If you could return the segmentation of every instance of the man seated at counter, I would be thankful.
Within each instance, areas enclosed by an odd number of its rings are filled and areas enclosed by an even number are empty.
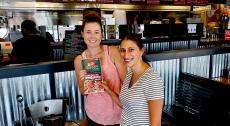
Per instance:
[[[48,61],[52,59],[51,47],[48,41],[39,34],[40,32],[37,30],[35,21],[29,20],[24,20],[21,24],[21,32],[23,36],[23,37],[19,39],[15,42],[13,44],[13,50],[11,55],[12,57],[12,63],[34,63]]]

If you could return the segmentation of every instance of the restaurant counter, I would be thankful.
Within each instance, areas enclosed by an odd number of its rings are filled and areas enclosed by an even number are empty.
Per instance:
[[[198,43],[199,46],[210,47],[225,46],[230,45],[230,40],[226,40],[223,38],[201,38],[199,44]]]
[[[64,98],[68,100],[67,113],[67,120],[85,119],[84,104],[84,97],[81,95],[77,85],[76,76],[74,69],[73,61],[55,61],[51,62],[45,62],[37,64],[17,64],[2,66],[0,69],[0,116],[0,126],[13,126],[14,122],[19,120],[21,115],[20,106],[24,107],[29,106],[39,101],[45,100],[47,99]],[[171,51],[167,51],[163,53],[156,53],[148,54],[147,58],[150,64],[162,78],[165,83],[164,88],[165,86],[164,113],[170,114],[165,109],[166,107],[170,108],[174,104],[175,100],[175,93],[177,84],[179,77],[179,73],[183,71],[191,73],[208,77],[211,76],[219,76],[223,68],[225,68],[227,63],[222,63],[228,61],[229,61],[230,56],[230,47],[220,47],[216,48],[198,49],[175,50]],[[23,98],[22,105],[19,105],[17,98],[18,95],[22,95]]]
[[[0,112],[1,110],[0,119],[0,126],[14,126],[14,123],[19,121],[20,119],[25,118],[25,114],[22,112],[24,108],[29,106],[39,101],[50,99],[54,99],[59,98],[67,99],[68,104],[67,111],[67,120],[84,119],[84,111],[82,106],[84,101],[84,97],[82,97],[78,88],[76,84],[76,76],[74,70],[73,61],[53,61],[51,62],[46,62],[35,64],[12,64],[4,66],[1,66],[0,71]],[[23,101],[18,102],[18,96],[22,96]]]

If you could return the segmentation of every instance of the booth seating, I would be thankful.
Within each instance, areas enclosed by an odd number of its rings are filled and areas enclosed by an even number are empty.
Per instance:
[[[230,98],[229,89],[230,91],[230,84],[215,80],[187,73],[180,73],[180,79],[177,85],[176,92],[175,113],[174,112],[176,126],[225,126],[230,125],[229,118],[230,120],[230,103],[228,99]]]

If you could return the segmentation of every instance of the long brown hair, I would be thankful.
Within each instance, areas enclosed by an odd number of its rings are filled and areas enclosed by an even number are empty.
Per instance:
[[[138,47],[140,49],[144,49],[143,43],[141,38],[139,37],[135,34],[128,34],[123,38],[121,39],[121,43],[125,40],[130,40],[135,43]],[[144,53],[142,56],[142,60],[149,65],[151,65],[147,62],[149,61],[147,60],[145,52]]]

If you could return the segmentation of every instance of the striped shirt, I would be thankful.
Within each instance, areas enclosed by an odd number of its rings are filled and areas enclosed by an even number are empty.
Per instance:
[[[131,79],[132,75],[132,71],[130,69],[127,74],[124,83],[121,90],[120,97],[121,102],[123,106],[121,121],[120,125],[123,126],[149,126],[150,124],[149,118],[148,105],[147,101],[150,100],[162,99],[164,96],[164,89],[163,82],[154,70],[150,67],[149,67],[136,82],[130,89],[129,86]]]

